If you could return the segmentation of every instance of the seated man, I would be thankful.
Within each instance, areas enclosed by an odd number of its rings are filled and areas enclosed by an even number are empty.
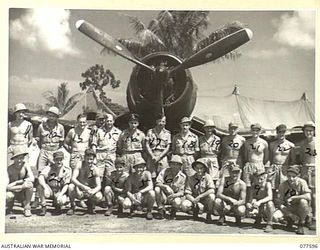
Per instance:
[[[67,211],[67,215],[73,215],[75,208],[75,198],[80,200],[87,199],[88,211],[89,214],[95,214],[95,209],[94,211],[95,204],[101,201],[103,197],[101,191],[101,182],[98,168],[94,165],[94,161],[97,154],[91,149],[86,149],[85,152],[84,162],[82,162],[81,168],[77,167],[73,170],[72,179],[71,178],[72,183],[69,186],[69,195],[71,206],[71,208]]]
[[[238,165],[231,162],[230,161],[227,172],[222,177],[219,184],[217,192],[217,197],[214,203],[214,210],[218,213],[220,217],[218,221],[218,225],[225,225],[225,215],[234,215],[236,219],[236,224],[240,225],[241,221],[241,217],[245,215],[246,186],[244,182],[240,178],[241,174],[241,170]]]
[[[129,175],[127,172],[124,172],[125,164],[126,162],[124,157],[118,157],[115,161],[115,170],[111,172],[111,175],[106,177],[106,186],[104,190],[104,194],[106,202],[108,206],[108,208],[106,212],[105,211],[105,216],[110,216],[113,210],[114,205],[117,201],[118,205],[118,216],[121,216],[123,212],[123,202],[125,198],[125,191],[124,187]]]
[[[133,167],[134,172],[129,175],[125,188],[127,197],[125,199],[123,203],[123,209],[130,209],[130,213],[129,218],[132,218],[137,208],[142,206],[147,208],[147,212],[146,217],[147,220],[152,220],[153,218],[152,211],[153,205],[155,201],[155,193],[153,189],[153,184],[151,174],[150,172],[146,170],[146,163],[141,156],[141,158],[136,158]]]
[[[46,213],[46,199],[52,197],[53,197],[53,205],[55,209],[56,214],[60,214],[62,205],[66,204],[67,200],[68,185],[70,184],[72,171],[70,167],[63,164],[64,155],[62,151],[58,151],[53,154],[53,159],[54,163],[47,166],[43,168],[43,169],[39,174],[38,180],[39,182],[39,194],[41,202],[41,209],[39,215],[43,217]]]
[[[212,177],[208,174],[208,170],[207,161],[201,158],[192,163],[192,168],[196,173],[188,178],[187,181],[185,191],[185,198],[187,199],[182,202],[181,209],[184,212],[188,213],[193,210],[194,219],[197,219],[199,212],[206,210],[207,214],[206,217],[207,223],[212,221],[211,215],[213,211],[213,207],[215,196],[215,186],[213,182]]]
[[[182,198],[184,195],[184,190],[187,176],[182,172],[182,166],[183,164],[180,156],[174,154],[171,159],[169,164],[169,168],[164,169],[161,171],[156,179],[156,185],[155,190],[156,200],[160,214],[160,219],[164,218],[166,212],[164,204],[168,203],[172,206],[171,209],[171,218],[174,218],[177,210],[181,207]]]
[[[300,165],[291,165],[287,170],[287,174],[288,180],[280,184],[279,191],[279,199],[277,200],[277,204],[281,211],[279,217],[283,216],[288,222],[287,226],[289,230],[291,228],[295,220],[298,220],[298,229],[295,233],[303,235],[304,233],[303,223],[305,222],[307,216],[310,212],[311,208],[310,204],[311,200],[311,192],[306,181],[298,176],[300,172]]]
[[[256,172],[253,176],[253,186],[249,190],[249,195],[248,201],[246,205],[249,214],[256,217],[255,226],[259,225],[262,221],[262,217],[266,217],[267,225],[264,231],[269,233],[273,231],[272,221],[273,219],[273,213],[275,212],[275,208],[273,200],[273,193],[272,186],[271,182],[267,181],[268,174],[264,171]]]
[[[11,158],[13,162],[7,169],[8,178],[6,188],[6,198],[7,212],[8,214],[12,213],[14,202],[15,197],[20,201],[21,201],[24,206],[24,216],[28,217],[32,216],[30,204],[33,192],[33,187],[34,177],[30,167],[26,164],[24,160],[27,153],[26,149],[20,148],[18,147],[13,150],[13,154]]]

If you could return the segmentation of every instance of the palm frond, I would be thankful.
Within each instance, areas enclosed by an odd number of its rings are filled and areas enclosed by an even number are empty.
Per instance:
[[[141,57],[141,53],[145,52],[144,51],[143,44],[141,42],[131,39],[123,39],[121,38],[117,40],[120,43],[124,46],[132,53],[136,56]]]
[[[74,106],[79,100],[79,98],[84,94],[80,93],[77,93],[75,94],[69,98],[68,99],[66,102],[65,106],[65,110],[66,112],[72,108],[72,106]]]
[[[237,21],[234,22],[229,24],[228,24],[217,30],[213,32],[208,36],[198,42],[195,46],[195,52],[197,52],[202,49],[215,42],[239,30],[244,28],[244,25],[241,23]]]

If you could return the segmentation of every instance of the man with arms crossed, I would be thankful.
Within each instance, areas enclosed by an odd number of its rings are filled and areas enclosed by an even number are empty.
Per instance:
[[[228,167],[228,174],[223,175],[220,181],[217,192],[217,197],[214,203],[214,210],[218,213],[220,217],[218,221],[218,225],[225,225],[225,216],[232,213],[235,217],[237,226],[241,223],[241,217],[245,215],[246,207],[245,208],[246,192],[246,186],[244,182],[240,178],[241,174],[241,170],[239,166],[232,162],[229,162]]]

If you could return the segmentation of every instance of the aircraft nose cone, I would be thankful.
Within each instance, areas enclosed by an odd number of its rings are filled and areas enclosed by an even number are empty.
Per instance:
[[[250,29],[246,28],[245,29],[245,30],[249,38],[249,40],[251,40],[253,36],[253,33]]]
[[[78,20],[75,24],[75,26],[78,30],[79,28],[82,24],[82,23],[86,22],[83,20]]]

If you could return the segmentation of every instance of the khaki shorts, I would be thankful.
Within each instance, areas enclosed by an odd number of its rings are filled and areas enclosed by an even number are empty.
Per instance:
[[[250,187],[252,182],[252,178],[255,173],[257,172],[264,171],[265,169],[264,164],[262,162],[258,162],[250,163],[252,162],[247,162],[244,167],[243,170],[243,181],[246,183],[247,187]]]

